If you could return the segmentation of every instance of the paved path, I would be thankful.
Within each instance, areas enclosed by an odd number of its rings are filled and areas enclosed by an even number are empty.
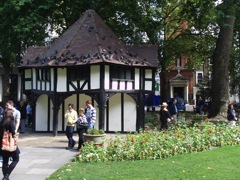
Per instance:
[[[32,133],[28,128],[25,134],[20,134],[18,141],[18,145],[21,152],[20,156],[20,160],[16,167],[10,176],[10,180],[44,180],[53,173],[61,167],[68,163],[72,161],[75,156],[80,152],[76,150],[77,146],[71,150],[66,150],[68,142],[67,138],[65,133],[60,133],[55,137],[50,133]],[[111,138],[116,136],[116,134],[107,134],[106,141],[107,141]],[[77,142],[78,138],[77,133],[74,133],[74,138]],[[3,177],[0,171],[0,180]]]
[[[59,134],[55,137],[50,133],[28,133],[28,132],[24,134],[20,134],[18,141],[18,145],[21,152],[20,156],[20,160],[16,167],[10,176],[10,180],[43,180],[65,164],[73,160],[74,156],[78,154],[77,148],[70,150],[66,150],[67,144],[67,139],[64,133]],[[74,139],[78,140],[77,134],[75,132]],[[2,179],[2,173],[0,173],[0,179]]]

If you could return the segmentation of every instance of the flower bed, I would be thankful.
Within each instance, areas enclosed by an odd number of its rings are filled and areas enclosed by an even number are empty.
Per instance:
[[[227,145],[233,145],[240,144],[240,135],[239,126],[231,127],[225,124],[220,124],[216,125],[210,122],[204,122],[200,124],[195,124],[192,128],[185,125],[180,126],[175,129],[164,131],[146,130],[139,133],[132,134],[128,134],[124,137],[116,137],[110,140],[109,144],[106,149],[102,144],[95,146],[92,142],[86,143],[84,147],[80,151],[79,157],[78,155],[76,159],[82,162],[99,161],[105,162],[110,161],[142,160],[149,159],[159,159],[166,158],[177,155],[198,152],[208,150],[214,147],[219,147]]]

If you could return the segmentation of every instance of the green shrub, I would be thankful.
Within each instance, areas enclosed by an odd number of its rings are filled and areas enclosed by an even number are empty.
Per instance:
[[[145,127],[150,128],[148,129],[153,129],[161,127],[160,126],[160,120],[159,113],[157,112],[146,112],[144,121],[145,125]]]
[[[88,129],[86,133],[87,134],[95,135],[104,134],[105,133],[103,129],[97,130],[99,129]]]
[[[76,159],[82,162],[88,162],[93,161],[95,162],[100,161],[104,162],[109,161],[142,160],[151,159],[161,159],[166,158],[177,155],[203,151],[208,150],[214,147],[219,147],[229,145],[240,145],[240,130],[239,126],[233,127],[226,124],[220,124],[216,125],[210,122],[206,121],[200,124],[196,123],[191,127],[184,125],[177,126],[175,129],[163,131],[147,130],[143,131],[139,133],[132,134],[128,134],[125,136],[117,136],[111,140],[106,148],[102,146],[96,146],[92,143],[85,143],[85,146],[80,149],[81,154]]]

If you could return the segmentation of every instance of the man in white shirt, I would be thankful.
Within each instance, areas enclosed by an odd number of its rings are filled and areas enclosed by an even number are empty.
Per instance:
[[[17,134],[20,123],[21,115],[20,111],[17,110],[14,106],[14,102],[12,100],[8,100],[6,104],[6,109],[11,109],[15,112],[13,112],[14,119],[14,123],[16,127],[15,133],[16,132]]]

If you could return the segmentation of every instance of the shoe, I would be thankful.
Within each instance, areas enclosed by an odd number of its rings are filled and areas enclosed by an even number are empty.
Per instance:
[[[76,142],[74,141],[72,148],[76,145]]]
[[[67,147],[66,150],[72,149],[74,147]]]
[[[9,180],[9,174],[6,174],[3,178],[2,180]]]

